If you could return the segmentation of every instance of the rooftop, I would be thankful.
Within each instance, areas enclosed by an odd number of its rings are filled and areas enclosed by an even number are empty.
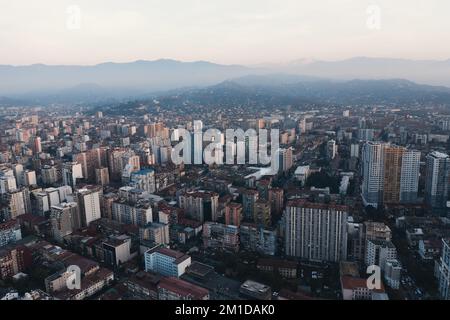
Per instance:
[[[158,288],[162,288],[175,293],[182,296],[191,296],[195,299],[201,300],[206,296],[210,294],[208,290],[192,284],[183,280],[173,277],[162,278],[158,285]]]
[[[253,292],[262,293],[269,291],[271,288],[268,286],[251,280],[247,280],[241,285],[241,289],[245,289],[245,290]]]

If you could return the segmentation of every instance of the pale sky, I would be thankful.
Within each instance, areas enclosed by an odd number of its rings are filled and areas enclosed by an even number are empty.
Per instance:
[[[277,63],[306,58],[325,60],[337,60],[358,56],[443,60],[450,58],[450,1],[446,0],[252,0],[35,0],[0,0],[0,64],[20,65],[37,63],[54,64],[93,64],[110,61],[122,62],[168,58],[186,61],[203,60],[228,64],[242,64]],[[379,20],[375,12],[373,8],[380,8]],[[82,12],[77,20],[76,7]]]

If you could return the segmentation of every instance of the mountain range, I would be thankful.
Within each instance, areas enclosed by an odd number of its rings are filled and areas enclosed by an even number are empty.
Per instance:
[[[326,61],[300,60],[285,64],[249,66],[216,64],[204,61],[187,62],[165,59],[150,61],[141,60],[128,63],[115,63],[109,62],[91,66],[58,66],[38,64],[25,66],[0,65],[0,105],[29,102],[41,104],[52,103],[88,103],[102,101],[119,101],[164,95],[166,91],[203,95],[211,88],[217,90],[230,90],[230,82],[239,87],[240,92],[244,91],[251,96],[254,91],[279,97],[292,97],[342,103],[352,102],[355,95],[360,95],[359,101],[381,101],[370,97],[388,93],[387,102],[415,100],[447,101],[447,93],[446,86],[450,87],[450,59],[445,61],[392,59],[359,57],[340,61]]]

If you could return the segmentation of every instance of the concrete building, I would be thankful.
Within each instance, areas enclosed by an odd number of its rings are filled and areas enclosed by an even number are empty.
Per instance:
[[[0,280],[4,280],[9,279],[20,272],[24,271],[26,268],[30,267],[32,262],[32,258],[31,253],[27,247],[23,246],[7,246],[0,248]]]
[[[37,184],[36,172],[32,170],[25,170],[23,173],[23,181],[25,186],[36,186]]]
[[[450,300],[450,238],[445,238],[447,239],[442,239],[442,253],[441,258],[439,264],[439,278],[438,276],[440,298],[446,300]]]
[[[393,260],[397,259],[397,253],[396,249],[394,245],[391,241],[379,240],[368,240],[366,244],[366,253],[365,262],[366,266],[376,265],[380,267],[383,272],[386,268],[386,260]]]
[[[149,203],[145,202],[131,203],[124,199],[120,199],[112,202],[112,219],[126,224],[132,224],[138,226],[144,226],[153,221],[152,214],[152,209]]]
[[[128,261],[132,258],[131,253],[131,238],[126,235],[119,235],[117,236],[112,236],[107,239],[107,241],[103,242],[102,246],[104,254],[104,258],[105,264],[111,267],[117,267],[124,263]]]
[[[255,204],[254,209],[253,219],[254,223],[267,227],[271,226],[271,203],[268,201],[262,199],[258,199]]]
[[[101,167],[95,169],[96,184],[98,185],[105,186],[109,184],[109,172],[107,167]]]
[[[216,221],[218,217],[218,202],[219,194],[215,192],[205,191],[199,190],[201,191],[187,191],[180,194],[178,198],[179,207],[185,210],[186,215],[191,218],[200,222],[209,221]]]
[[[299,166],[294,173],[295,178],[300,182],[301,186],[305,186],[305,185],[310,173],[310,167],[308,166]]]
[[[16,220],[11,220],[0,224],[0,247],[3,247],[9,244],[13,244],[22,239],[21,229],[19,224]]]
[[[363,177],[362,186],[362,193],[363,201],[366,206],[372,206],[377,208],[384,203],[412,203],[417,201],[417,196],[419,179],[420,159],[420,152],[389,144],[376,142],[368,142],[364,144],[362,152],[362,173]]]
[[[239,291],[242,296],[248,299],[255,300],[271,300],[272,295],[272,291],[270,287],[266,285],[250,280],[246,280],[241,286]]]
[[[350,156],[354,158],[359,158],[359,144],[357,144],[353,143],[352,145],[351,143],[350,150]]]
[[[365,240],[378,240],[391,241],[392,237],[392,232],[390,228],[385,224],[381,222],[377,222],[367,221],[364,224]]]
[[[272,256],[276,254],[277,250],[277,234],[275,230],[267,229],[261,226],[256,225],[251,223],[243,223],[239,228],[239,241],[240,248],[250,251],[259,253],[265,255]]]
[[[67,203],[62,203],[51,207],[50,220],[52,233],[53,237],[57,242],[62,243],[64,237],[71,234],[76,229],[80,228],[80,217],[78,209],[78,205],[74,202]]]
[[[446,207],[448,196],[448,192],[450,163],[450,159],[448,155],[440,152],[435,151],[426,156],[426,171],[425,194],[425,201],[428,206],[434,209],[441,209]]]
[[[101,218],[100,204],[100,200],[101,190],[97,187],[90,186],[82,189],[77,190],[75,193],[75,198],[78,205],[80,215],[81,219],[81,227],[88,227],[91,222]]]
[[[41,176],[42,182],[46,185],[52,185],[57,183],[59,179],[58,176],[58,171],[56,167],[54,166],[53,166],[46,165],[42,167],[41,172]]]
[[[338,262],[347,258],[347,225],[348,207],[339,205],[313,203],[302,200],[293,200],[288,202],[285,213],[285,251],[286,255],[316,261],[327,261]]]
[[[402,267],[401,263],[396,259],[388,259],[387,261],[386,259],[384,274],[384,279],[387,285],[392,288],[397,290],[401,287],[400,286]]]
[[[414,150],[409,150],[403,154],[402,163],[400,182],[400,203],[412,203],[417,202],[418,196],[419,175],[420,169],[420,164],[421,152]]]
[[[13,170],[10,169],[5,167],[0,172],[0,194],[5,194],[9,192],[10,191],[17,189],[17,183]]]
[[[386,299],[386,295],[384,286],[382,283],[380,289],[369,289],[367,285],[367,280],[363,278],[358,277],[346,276],[342,276],[341,279],[341,284],[342,294],[343,300],[371,300]]]
[[[230,202],[225,207],[225,224],[227,225],[231,225],[240,226],[242,218],[243,218],[242,213],[242,205],[238,203]]]
[[[383,150],[384,146],[380,143],[369,142],[364,145],[362,151],[362,197],[365,206],[371,206],[377,208],[382,201],[383,194],[382,194],[384,178],[383,165]]]
[[[130,184],[134,187],[140,189],[141,189],[150,193],[154,193],[156,191],[155,178],[155,173],[153,169],[141,169],[143,170],[136,171],[131,174],[131,179]]]
[[[420,152],[412,150],[408,150],[405,148],[391,145],[384,148],[384,158],[383,169],[384,173],[383,184],[383,203],[405,203],[417,201],[417,195],[419,180],[420,158]]]
[[[243,208],[243,214],[244,220],[249,221],[253,221],[254,215],[254,211],[255,205],[259,197],[259,193],[255,190],[245,189],[242,194]]]
[[[4,216],[7,220],[11,219],[15,219],[19,216],[24,214],[31,213],[31,202],[29,189],[25,187],[21,188],[12,190],[7,193],[3,195],[3,203],[5,204],[4,211]]]
[[[219,223],[213,222],[206,222],[203,226],[203,243],[205,248],[224,249],[236,252],[239,250],[239,230],[237,226],[231,225],[227,225]]]
[[[284,206],[284,190],[281,188],[271,188],[269,191],[269,200],[271,203],[271,212],[272,214],[280,216],[282,213]]]
[[[333,160],[336,156],[337,152],[337,145],[335,140],[329,140],[327,143],[326,147],[326,151],[327,157],[329,160]]]
[[[191,257],[181,252],[162,247],[159,247],[148,250],[144,255],[145,261],[145,270],[148,272],[154,272],[160,274],[164,276],[173,277],[179,277],[185,273],[187,267],[191,266]]]
[[[180,279],[171,277],[161,279],[157,286],[158,292],[158,299],[161,300],[209,300],[209,291],[206,289]]]
[[[152,242],[156,244],[168,245],[170,241],[169,226],[168,224],[158,223],[153,222],[139,229],[140,237],[141,240],[147,240]]]
[[[290,170],[292,168],[293,164],[293,149],[291,148],[280,148],[278,151],[279,171],[282,172],[286,172]]]
[[[82,179],[83,177],[82,168],[81,164],[80,164],[76,162],[67,162],[69,163],[64,163],[62,169],[62,176],[63,184],[66,185],[71,186],[73,189],[77,184],[77,179]]]

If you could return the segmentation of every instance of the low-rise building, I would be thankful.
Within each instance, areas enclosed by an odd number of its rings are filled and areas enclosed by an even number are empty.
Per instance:
[[[367,280],[363,278],[348,276],[342,276],[341,279],[341,284],[342,294],[343,300],[372,300],[374,294],[381,293],[385,293],[384,287],[382,283],[380,289],[369,289],[367,284]]]
[[[293,261],[274,259],[262,258],[258,260],[257,265],[257,269],[261,271],[268,272],[272,272],[277,273],[284,278],[293,279],[297,278],[297,263]]]
[[[154,272],[166,276],[179,277],[185,273],[186,269],[191,263],[191,257],[181,252],[173,250],[167,248],[157,247],[158,248],[153,248],[145,252],[145,270],[148,272]]]
[[[239,291],[242,296],[249,299],[264,300],[271,300],[272,292],[271,288],[269,286],[250,280],[246,280],[241,286]]]
[[[183,280],[173,277],[169,277],[161,279],[157,286],[158,290],[158,296],[159,300],[209,300],[209,291],[206,289],[193,284]]]
[[[227,225],[219,223],[213,222],[206,222],[203,226],[203,243],[205,248],[222,249],[228,250],[236,252],[239,250],[239,228],[235,226],[231,225]]]

